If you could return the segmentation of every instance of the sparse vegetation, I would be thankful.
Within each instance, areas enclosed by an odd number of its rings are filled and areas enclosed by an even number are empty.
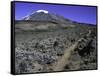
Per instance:
[[[96,69],[96,64],[97,60],[96,57],[97,47],[96,35],[93,30],[96,30],[94,29],[88,28],[88,29],[83,26],[76,26],[78,27],[68,28],[67,26],[67,29],[64,28],[56,30],[48,31],[44,31],[43,29],[41,33],[41,31],[32,31],[28,30],[26,31],[16,32],[15,37],[16,35],[16,46],[15,51],[16,69],[16,73],[29,73],[42,72],[57,71],[61,71],[66,70],[64,71],[73,70],[79,70],[92,69]],[[72,53],[69,53],[72,51],[67,51],[70,46],[70,49],[72,45],[77,42],[81,38],[83,38],[84,41],[81,42],[79,41],[80,46],[76,47],[78,48],[74,48]],[[91,30],[92,30],[91,36],[86,37],[90,29]],[[63,56],[68,57],[68,59],[65,58],[62,62],[59,60],[63,59]],[[64,65],[59,63],[59,61],[62,63],[64,63]],[[60,70],[58,66],[62,67],[60,68]],[[66,56],[65,53],[65,49],[66,51]],[[89,26],[87,27],[91,27],[93,26]],[[55,67],[53,66],[56,65]],[[84,43],[84,47],[83,45]],[[83,47],[85,48],[82,48]]]

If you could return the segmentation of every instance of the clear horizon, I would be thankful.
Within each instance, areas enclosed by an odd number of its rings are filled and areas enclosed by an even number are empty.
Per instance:
[[[33,12],[37,11],[38,10],[46,10],[50,13],[54,13],[62,16],[66,18],[67,19],[71,19],[69,20],[76,21],[81,23],[85,23],[92,24],[96,25],[96,21],[97,17],[96,19],[97,14],[96,16],[97,12],[97,8],[94,6],[89,7],[91,6],[80,6],[74,5],[76,6],[70,5],[65,5],[51,4],[47,4],[41,3],[43,4],[39,3],[26,3],[22,2],[24,3],[20,2],[15,2],[15,18],[16,20],[20,20],[27,15],[29,15]]]

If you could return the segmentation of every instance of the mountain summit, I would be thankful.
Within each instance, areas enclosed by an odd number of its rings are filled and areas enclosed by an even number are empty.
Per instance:
[[[48,11],[46,10],[37,10],[36,12],[40,13],[41,12],[48,13]]]
[[[25,30],[30,31],[30,30],[35,31],[39,31],[37,30],[41,31],[40,30],[44,31],[44,30],[48,31],[58,29],[66,28],[71,27],[76,27],[72,24],[74,23],[70,20],[65,18],[64,17],[54,13],[52,13],[46,10],[38,10],[24,17],[22,20],[18,21],[16,19],[16,31],[19,31],[17,32],[22,31],[27,31]]]
[[[37,11],[29,15],[24,17],[22,20],[28,20],[35,21],[39,21],[52,22],[63,24],[62,23],[64,24],[69,23],[71,23],[71,21],[65,18],[64,17],[54,13],[49,13],[49,11],[45,10],[37,10]]]

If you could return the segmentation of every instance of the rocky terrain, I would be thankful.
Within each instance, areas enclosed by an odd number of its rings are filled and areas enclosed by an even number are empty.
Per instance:
[[[74,22],[57,15],[52,14],[46,14],[42,12],[43,13],[37,13],[33,14],[28,17],[26,17],[22,20],[18,21],[19,20],[16,20],[15,25],[15,70],[17,74],[26,73],[33,73],[44,72],[63,71],[79,70],[83,70],[96,69],[97,67],[97,29],[96,25],[92,25],[88,24]],[[49,15],[49,17],[47,16]]]

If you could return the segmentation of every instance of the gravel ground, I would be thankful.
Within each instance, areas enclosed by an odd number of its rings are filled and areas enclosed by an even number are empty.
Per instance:
[[[59,71],[64,71],[79,70],[96,69],[97,67],[97,41],[96,28],[92,26],[77,25],[76,27],[70,28],[66,28],[54,30],[46,31],[38,31],[34,32],[30,31],[26,31],[16,32],[15,35],[15,67],[16,73],[20,74],[21,73],[29,73],[46,72],[51,72],[55,69],[51,67],[54,66],[64,55],[64,51],[70,47],[81,38],[83,38],[83,41],[80,41],[80,43],[78,45],[69,56],[69,57],[70,58],[63,63],[67,63],[63,69]],[[88,33],[90,33],[89,37],[88,35],[87,37]],[[58,69],[59,70],[55,70],[56,71],[60,70]],[[90,31],[91,31],[93,32],[89,32]]]

